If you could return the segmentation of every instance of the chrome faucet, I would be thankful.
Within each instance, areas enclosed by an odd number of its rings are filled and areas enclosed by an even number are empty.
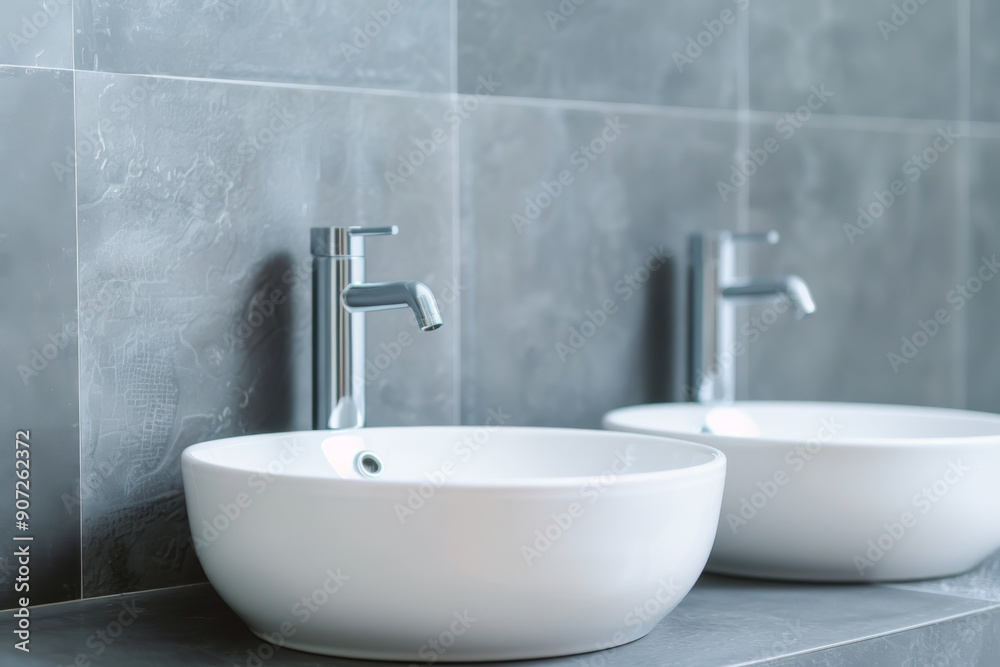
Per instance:
[[[730,232],[699,233],[690,236],[689,299],[688,398],[699,403],[735,401],[735,361],[741,353],[736,337],[735,307],[742,304],[757,303],[778,297],[793,309],[797,318],[812,314],[816,309],[810,290],[798,275],[784,275],[767,278],[737,278],[735,244],[741,242],[778,243],[779,236],[776,230],[761,234],[737,234]]]
[[[311,250],[313,257],[313,428],[317,430],[355,428],[365,426],[366,409],[364,367],[365,363],[365,312],[410,307],[416,316],[419,329],[432,332],[443,324],[435,297],[427,285],[414,281],[365,283],[365,236],[397,235],[398,227],[386,227],[324,227],[311,229]]]

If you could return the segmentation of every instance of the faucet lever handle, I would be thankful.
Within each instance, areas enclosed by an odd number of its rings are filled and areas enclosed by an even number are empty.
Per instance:
[[[773,230],[762,233],[739,233],[731,235],[731,240],[735,242],[760,243],[771,245],[779,244],[780,238],[779,231]]]
[[[311,248],[313,256],[322,257],[364,256],[364,238],[368,236],[393,235],[398,234],[398,227],[393,225],[381,227],[363,227],[359,226],[343,227],[315,227],[311,229]]]
[[[397,235],[399,230],[397,225],[390,225],[392,226],[374,227],[364,227],[356,226],[348,228],[348,233],[352,236],[372,236]]]

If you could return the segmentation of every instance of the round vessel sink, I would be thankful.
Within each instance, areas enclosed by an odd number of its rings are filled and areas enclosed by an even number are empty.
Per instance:
[[[630,642],[648,633],[688,592],[703,569],[716,534],[727,463],[722,453],[704,445],[634,434],[544,428],[416,427],[300,432],[239,437],[197,444],[184,450],[182,465],[189,519],[199,559],[213,587],[258,636],[272,643],[311,652],[356,658],[432,662],[539,658],[598,650]]]
[[[739,402],[727,407],[677,403],[631,407],[613,411],[604,417],[605,428],[695,440],[725,452],[729,466],[719,528],[708,569],[719,573],[779,579],[819,581],[894,581],[944,577],[970,570],[1000,547],[1000,415],[934,408],[828,403]]]

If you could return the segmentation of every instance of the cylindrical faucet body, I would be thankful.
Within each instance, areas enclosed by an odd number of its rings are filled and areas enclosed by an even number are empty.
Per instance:
[[[352,244],[349,237],[340,242],[325,242],[323,231],[329,227],[313,231],[312,251],[314,256],[313,285],[313,429],[355,428],[364,426],[366,412],[364,377],[365,349],[365,313],[352,313],[346,307],[341,296],[348,285],[365,283],[365,262],[363,240]],[[361,254],[339,254],[353,250]]]

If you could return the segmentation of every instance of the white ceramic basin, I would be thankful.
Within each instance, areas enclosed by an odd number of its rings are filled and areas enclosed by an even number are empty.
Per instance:
[[[1000,416],[959,410],[830,403],[745,402],[726,409],[693,404],[646,405],[613,411],[604,418],[605,428],[686,438],[716,447],[726,454],[729,468],[718,534],[707,569],[720,573],[797,580],[830,581],[887,581],[942,577],[968,571],[1000,547]],[[707,422],[713,433],[702,432]]]
[[[535,658],[591,651],[625,643],[643,636],[684,597],[702,571],[715,537],[727,464],[722,453],[701,445],[625,433],[535,428],[418,427],[306,432],[239,437],[194,445],[183,452],[182,465],[189,517],[199,559],[216,590],[259,637],[301,650],[349,657],[430,662]],[[383,466],[379,477],[364,477],[355,463],[364,451],[376,452]]]

